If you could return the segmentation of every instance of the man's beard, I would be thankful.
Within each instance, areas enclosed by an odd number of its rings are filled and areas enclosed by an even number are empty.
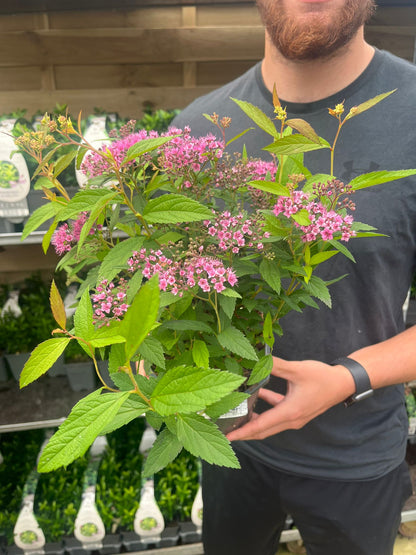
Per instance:
[[[283,0],[256,0],[263,23],[273,44],[284,57],[291,60],[305,61],[330,56],[348,43],[353,37],[361,26],[369,20],[375,9],[375,0],[346,0],[345,4],[330,18],[325,18],[318,12],[312,17],[306,17],[303,22],[301,17],[292,16],[283,6]]]

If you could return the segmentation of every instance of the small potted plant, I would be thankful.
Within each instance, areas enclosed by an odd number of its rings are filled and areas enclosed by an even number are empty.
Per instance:
[[[71,343],[78,342],[93,362],[102,387],[81,400],[45,448],[38,467],[44,472],[67,464],[86,451],[97,435],[114,430],[143,415],[159,433],[144,467],[144,474],[152,475],[173,460],[183,448],[211,463],[238,468],[238,460],[216,421],[233,409],[247,404],[249,386],[259,387],[272,371],[273,360],[269,350],[283,331],[279,320],[291,310],[302,311],[303,306],[331,305],[329,285],[316,275],[316,267],[336,256],[351,256],[345,244],[351,238],[376,235],[373,228],[353,220],[351,195],[355,190],[415,174],[416,170],[374,172],[356,177],[348,184],[341,183],[332,172],[337,137],[349,120],[372,107],[391,93],[384,93],[345,113],[342,103],[329,110],[328,116],[336,119],[339,130],[331,144],[302,119],[290,120],[274,93],[275,121],[247,102],[236,101],[243,111],[270,137],[271,162],[251,159],[245,151],[235,156],[228,155],[230,119],[207,116],[217,130],[217,136],[193,137],[190,129],[171,129],[165,133],[136,131],[130,121],[109,144],[98,150],[84,139],[69,117],[44,117],[37,134],[24,134],[16,140],[18,146],[37,160],[44,193],[50,202],[36,211],[25,225],[24,238],[50,217],[54,221],[43,242],[45,250],[51,242],[62,257],[58,266],[66,271],[69,279],[81,283],[73,325],[68,325],[62,300],[54,283],[51,288],[51,307],[57,324],[52,337],[35,348],[19,379],[22,387],[41,376]],[[59,180],[61,170],[76,159],[89,180],[72,199]],[[329,166],[314,176],[304,164],[303,153],[319,149],[328,149]],[[108,351],[109,371],[115,388],[106,383],[98,371],[97,356],[105,347]],[[50,159],[63,147],[66,152],[53,164]]]

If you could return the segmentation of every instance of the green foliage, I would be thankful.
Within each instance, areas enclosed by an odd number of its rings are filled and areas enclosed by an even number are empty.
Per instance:
[[[0,438],[0,450],[4,459],[0,467],[0,536],[6,536],[9,545],[13,545],[13,529],[17,519],[21,506],[23,491],[26,479],[35,466],[37,456],[43,440],[44,434],[44,430],[33,430],[29,431],[14,432],[3,434]]]
[[[122,530],[133,530],[134,517],[140,501],[142,456],[139,452],[139,446],[144,427],[144,419],[138,419],[107,436],[108,445],[100,464],[96,489],[96,500],[97,508],[103,521],[107,533],[115,533]]]
[[[6,312],[0,319],[0,350],[9,353],[16,353],[29,352],[39,343],[51,337],[51,332],[56,326],[49,305],[49,284],[41,278],[39,274],[33,274],[24,281],[20,286],[19,301],[19,305],[22,311],[21,316],[15,316],[10,312]],[[58,284],[62,289],[62,279],[58,277]],[[6,299],[6,293],[2,297]]]
[[[47,542],[54,542],[59,541],[64,537],[73,536],[75,519],[79,509],[81,502],[83,479],[88,463],[88,456],[82,456],[73,463],[68,466],[40,476],[36,490],[34,510],[35,514],[40,526],[44,533]]]
[[[46,250],[56,227],[53,243],[63,256],[58,264],[70,281],[80,282],[79,299],[72,326],[66,320],[59,292],[52,287],[51,304],[60,335],[41,344],[33,353],[22,374],[23,386],[45,373],[67,342],[66,353],[79,348],[96,364],[104,354],[114,387],[96,391],[80,401],[44,450],[38,468],[44,472],[69,463],[85,452],[98,434],[121,429],[142,414],[160,433],[143,471],[148,476],[172,461],[183,449],[214,464],[238,468],[238,461],[229,443],[214,421],[244,398],[247,385],[258,383],[271,374],[273,358],[265,353],[264,343],[273,348],[275,338],[282,334],[281,318],[292,310],[301,313],[304,307],[331,306],[330,284],[316,276],[316,269],[338,254],[354,259],[342,242],[351,237],[372,237],[378,235],[372,227],[356,221],[352,227],[348,199],[341,198],[355,190],[415,174],[416,170],[376,172],[358,177],[345,187],[334,175],[334,153],[339,133],[348,120],[373,106],[391,93],[384,93],[345,113],[341,103],[327,115],[337,119],[338,129],[332,144],[318,135],[309,123],[299,118],[290,120],[274,92],[275,119],[271,119],[252,104],[236,99],[236,103],[273,141],[267,148],[277,163],[264,164],[250,158],[246,151],[234,157],[223,152],[227,119],[206,116],[216,126],[220,141],[208,143],[202,156],[198,141],[183,133],[162,137],[154,133],[134,135],[128,146],[117,138],[108,148],[98,152],[84,141],[82,121],[75,129],[70,117],[43,118],[40,134],[19,136],[16,143],[40,162],[35,172],[54,209],[37,213],[28,224],[26,235],[47,216],[53,215],[53,223],[42,244]],[[71,197],[60,179],[67,167],[82,158],[89,169],[87,185]],[[330,164],[314,176],[304,165],[304,153],[327,148]],[[135,129],[132,121],[120,128],[118,138],[124,138]],[[328,222],[319,231],[318,221]],[[336,213],[337,223],[328,223]]]
[[[198,472],[197,459],[184,450],[173,462],[171,462],[155,476],[155,498],[167,524],[189,520],[191,515],[192,506],[198,487]]]

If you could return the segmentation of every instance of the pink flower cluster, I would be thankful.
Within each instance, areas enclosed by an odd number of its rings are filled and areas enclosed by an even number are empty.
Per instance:
[[[197,172],[213,157],[221,158],[224,147],[223,141],[218,141],[214,135],[210,134],[196,138],[191,136],[189,126],[184,129],[170,128],[168,132],[160,134],[164,137],[173,136],[172,140],[158,148],[158,162],[162,170],[172,173],[178,177],[186,175],[191,171]],[[110,162],[103,154],[110,154],[117,167],[122,167],[124,159],[129,148],[140,141],[150,138],[156,138],[160,136],[157,131],[142,130],[125,136],[100,149],[100,152],[90,153],[85,156],[81,166],[81,171],[89,177],[99,176],[110,171]],[[134,165],[134,160],[125,164],[129,166]],[[173,135],[181,135],[176,137]]]
[[[204,292],[208,293],[214,290],[219,293],[223,291],[226,287],[226,281],[232,288],[237,282],[237,278],[234,272],[231,268],[225,268],[223,262],[217,258],[206,256],[196,256],[189,259],[175,261],[167,257],[160,251],[142,249],[132,253],[132,257],[127,261],[131,271],[141,270],[144,277],[150,279],[154,274],[159,274],[159,286],[162,291],[168,291],[176,295],[183,296],[184,292],[195,287],[201,288]]]
[[[220,250],[225,251],[230,251],[234,254],[238,254],[241,248],[245,246],[255,248],[260,252],[263,248],[262,240],[271,236],[268,232],[261,234],[258,233],[258,226],[254,220],[250,219],[243,213],[232,216],[228,210],[218,215],[215,221],[206,221],[203,223],[207,226],[208,234],[215,239]]]
[[[103,154],[110,153],[117,166],[120,167],[124,159],[129,148],[138,142],[150,138],[159,137],[156,131],[147,132],[146,130],[141,130],[138,132],[132,133],[124,137],[113,142],[107,146],[103,146],[100,150]],[[90,178],[102,175],[110,170],[110,164],[106,157],[99,153],[95,152],[91,152],[84,157],[80,168],[82,172]],[[131,161],[129,165],[134,164]]]
[[[221,158],[224,148],[224,142],[219,140],[212,134],[196,138],[190,135],[190,128],[185,126],[184,130],[173,128],[169,129],[168,135],[173,135],[181,133],[181,136],[175,137],[159,149],[159,155],[158,162],[161,168],[168,173],[171,173],[178,177],[187,176],[193,172],[198,173],[208,161],[214,158]],[[185,187],[190,187],[191,183],[185,181]]]
[[[117,286],[112,282],[108,282],[108,280],[103,280],[96,288],[96,293],[92,295],[93,307],[93,322],[102,325],[109,325],[111,320],[120,320],[123,315],[130,306],[126,303],[126,296],[127,282],[121,277]]]
[[[295,225],[302,230],[304,234],[301,239],[305,242],[312,242],[320,237],[324,240],[332,240],[335,234],[341,233],[341,240],[347,241],[356,234],[352,229],[353,219],[351,215],[342,216],[334,210],[327,210],[325,206],[320,202],[310,200],[310,196],[306,193],[301,191],[293,191],[290,197],[279,197],[278,202],[274,205],[273,211],[276,216],[282,214],[288,218],[302,210],[307,210],[309,219],[311,223],[307,225],[301,225],[295,222]]]
[[[65,252],[69,252],[79,239],[84,224],[88,218],[88,213],[84,212],[78,217],[78,219],[71,224],[65,223],[56,230],[51,241],[57,254],[60,255],[64,254]],[[89,234],[94,234],[96,229],[91,229]],[[98,228],[102,226],[97,226]]]

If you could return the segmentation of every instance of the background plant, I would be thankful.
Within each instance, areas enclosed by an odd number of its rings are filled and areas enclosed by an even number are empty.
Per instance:
[[[3,461],[0,465],[0,537],[5,537],[9,545],[13,545],[14,539],[13,531],[21,507],[23,491],[26,479],[32,470],[36,465],[36,461],[44,436],[44,430],[30,430],[32,431],[13,432],[1,435],[0,440],[0,450],[3,457]]]

